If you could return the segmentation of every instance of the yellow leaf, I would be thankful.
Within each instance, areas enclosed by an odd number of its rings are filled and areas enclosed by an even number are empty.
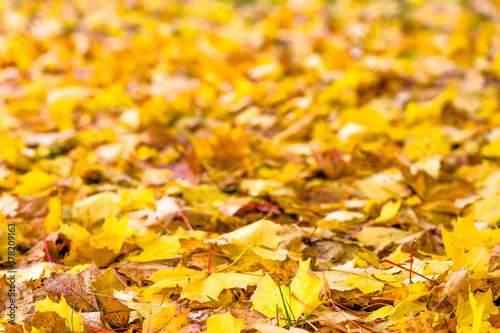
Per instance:
[[[500,193],[491,193],[493,194],[483,196],[482,199],[476,202],[474,208],[474,214],[475,218],[479,221],[483,221],[488,222],[493,224],[500,220],[500,209],[498,209],[498,202],[500,202]]]
[[[149,297],[165,288],[182,287],[181,298],[203,302],[208,302],[212,299],[218,300],[219,295],[224,289],[239,288],[245,288],[249,285],[253,285],[261,280],[260,271],[250,275],[231,272],[227,273],[214,273],[210,274],[180,266],[178,266],[174,269],[160,269],[148,279],[156,283],[144,292],[144,297]]]
[[[401,201],[398,201],[394,202],[390,201],[383,206],[380,213],[380,216],[375,219],[374,222],[382,222],[387,221],[395,217],[396,215],[399,211],[401,205]]]
[[[373,321],[377,319],[388,317],[388,323],[393,323],[409,317],[410,313],[416,314],[424,309],[424,304],[420,303],[410,302],[405,301],[400,303],[395,306],[388,305],[381,308],[371,313],[365,320],[368,321]]]
[[[54,102],[48,106],[48,110],[52,119],[53,119],[57,127],[61,130],[68,130],[73,129],[73,111],[78,104],[78,100],[70,99],[66,99],[64,100],[58,100]]]
[[[260,276],[262,274],[259,270],[251,275],[234,273],[235,272],[223,273],[215,273],[211,274],[207,277],[199,277],[192,280],[188,287],[184,288],[181,294],[181,298],[185,298],[201,302],[209,302],[211,297],[213,299],[218,299],[219,294],[225,289],[236,288],[245,288],[249,285],[254,285],[262,279]]]
[[[294,192],[290,189],[286,187],[278,181],[265,179],[245,179],[240,182],[239,188],[242,192],[246,192],[251,196],[256,196],[271,195],[275,196],[286,195],[293,196]]]
[[[320,292],[324,284],[324,280],[310,276],[309,271],[310,258],[306,261],[300,261],[299,266],[299,270],[289,287],[283,286],[278,287],[277,283],[268,275],[267,275],[259,282],[252,298],[253,303],[252,308],[260,312],[268,317],[274,317],[276,314],[276,304],[281,310],[283,314],[286,306],[288,311],[292,313],[295,318],[297,318],[306,311],[311,311],[311,308],[316,309],[321,303],[320,296]],[[284,305],[283,298],[289,301]]]
[[[366,319],[364,320],[368,322],[387,317],[388,316],[394,312],[395,307],[391,305],[386,305],[372,312]]]
[[[473,316],[472,331],[474,333],[479,333],[481,326],[483,313],[484,311],[484,303],[479,304],[472,293],[470,293],[469,298]]]
[[[86,221],[92,222],[110,215],[117,215],[120,211],[118,204],[121,200],[121,196],[112,192],[103,192],[73,203],[72,215],[81,220]]]
[[[174,332],[178,331],[187,326],[189,326],[188,317],[187,318],[188,313],[181,314],[180,311],[187,311],[184,309],[179,309],[177,304],[171,304],[164,308],[156,314],[149,317],[144,320],[142,332],[149,333],[167,333]]]
[[[75,223],[72,223],[68,224],[62,224],[60,227],[59,232],[63,234],[69,239],[73,241],[76,241],[84,239],[90,236],[90,234],[86,229],[79,225]]]
[[[237,319],[232,316],[230,312],[226,312],[225,314],[218,314],[214,315],[207,319],[207,333],[238,333],[245,328],[244,319]]]
[[[178,266],[174,269],[158,269],[155,273],[147,279],[159,284],[157,285],[153,285],[151,288],[159,287],[164,288],[177,285],[181,286],[187,285],[188,280],[198,277],[206,275],[204,272],[184,267],[185,266]]]
[[[73,268],[65,273],[71,274],[74,274],[82,271],[89,267],[91,267],[92,264],[84,264],[82,265],[77,265],[73,267],[71,267]]]
[[[482,150],[482,154],[484,157],[495,158],[499,158],[500,156],[500,140],[496,140],[489,143],[485,146],[484,146]]]
[[[45,230],[49,233],[57,231],[60,227],[62,223],[63,218],[62,217],[62,210],[61,203],[58,197],[50,197],[48,205],[49,212],[43,223]]]
[[[224,235],[220,238],[233,239],[239,241],[247,245],[253,244],[255,246],[264,246],[271,249],[276,249],[281,241],[281,237],[277,236],[277,232],[283,228],[281,226],[266,219],[263,219],[246,226]]]
[[[38,195],[43,194],[45,190],[49,188],[55,180],[55,177],[37,168],[32,169],[32,170],[20,177],[21,181],[21,184],[15,188],[14,192],[19,195]]]
[[[126,215],[120,219],[113,216],[108,216],[102,226],[102,231],[93,235],[90,239],[90,245],[93,247],[98,249],[103,248],[107,248],[111,250],[115,253],[119,253],[121,249],[124,242],[127,231],[128,223],[128,219]]]
[[[485,333],[492,330],[491,325],[488,319],[490,315],[499,314],[499,309],[493,302],[491,289],[484,293],[479,291],[475,293],[472,292],[469,286],[469,298],[466,302],[460,294],[457,309],[457,316],[458,332]]]
[[[155,209],[156,207],[154,203],[155,197],[155,193],[153,189],[143,186],[139,186],[138,188],[132,191],[123,190],[119,190],[118,193],[123,199],[117,204],[122,212],[133,210],[142,209]]]
[[[356,237],[362,245],[372,246],[376,248],[382,247],[390,243],[404,238],[411,235],[411,232],[395,228],[383,227],[364,227],[361,231],[356,234]]]
[[[194,203],[203,203],[211,205],[215,203],[223,203],[229,196],[217,188],[213,188],[205,185],[200,185],[202,186],[198,186],[188,187],[184,188],[182,192],[183,198],[189,202]]]
[[[88,87],[80,86],[65,86],[67,87],[51,89],[47,97],[48,111],[57,128],[62,131],[73,129],[73,112],[80,102],[81,101],[86,99],[92,92]]]
[[[452,258],[454,263],[453,268],[456,270],[462,268],[467,269],[469,277],[477,279],[489,278],[491,276],[488,272],[489,264],[489,260],[490,254],[486,247],[482,247],[474,246],[470,251],[458,250]]]
[[[24,147],[24,145],[19,139],[11,137],[6,134],[0,134],[0,155],[7,164],[15,168],[22,170],[27,170],[30,166],[30,159],[21,152]]]
[[[61,295],[61,299],[59,303],[55,303],[47,297],[41,301],[37,301],[35,305],[35,310],[39,312],[45,312],[52,311],[57,313],[61,317],[65,319],[67,327],[71,329],[73,333],[74,332],[83,332],[84,330],[83,321],[80,313],[74,312],[72,308],[68,305],[63,295]]]
[[[385,284],[371,279],[367,279],[363,277],[359,276],[352,276],[347,279],[347,280],[352,286],[357,288],[364,294],[368,294],[373,293],[373,292],[382,290],[384,288]]]
[[[252,251],[263,259],[273,260],[277,260],[281,261],[286,260],[287,256],[287,254],[282,252],[275,251],[271,251],[264,248],[258,247],[253,246],[251,249],[252,249]]]
[[[442,236],[443,242],[446,252],[452,259],[454,263],[454,268],[458,269],[467,265],[472,269],[479,268],[478,274],[481,276],[488,270],[484,267],[487,254],[487,249],[493,248],[496,244],[500,243],[500,230],[491,230],[484,232],[480,232],[475,225],[473,216],[471,215],[463,218],[459,217],[455,229],[451,233],[442,226]],[[475,247],[477,247],[471,254],[467,254]],[[473,257],[481,254],[478,259]],[[484,249],[479,248],[484,247]]]
[[[156,234],[150,233],[135,239],[135,243],[144,250],[139,255],[127,257],[132,262],[143,262],[155,260],[159,260],[173,257],[179,255],[179,251],[181,248],[179,240],[182,236],[177,234],[171,235],[165,235],[160,237]]]

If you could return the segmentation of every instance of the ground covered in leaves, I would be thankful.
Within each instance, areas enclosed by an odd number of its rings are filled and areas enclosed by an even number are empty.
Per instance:
[[[232,3],[223,1],[85,0],[2,1],[0,11],[0,205],[2,278],[0,284],[2,326],[6,332],[201,332],[435,332],[500,332],[500,207],[500,9],[495,1],[424,1],[299,0]]]

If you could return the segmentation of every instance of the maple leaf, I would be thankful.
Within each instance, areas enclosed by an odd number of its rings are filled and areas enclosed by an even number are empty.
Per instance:
[[[0,295],[8,306],[15,298],[17,325],[6,323],[10,309],[0,305],[0,326],[7,332],[76,332],[106,330],[194,333],[204,331],[304,332],[308,331],[499,332],[499,296],[500,146],[498,12],[496,1],[323,1],[183,0],[179,1],[69,1],[5,2],[0,8],[2,22],[0,86],[0,238],[5,245],[0,252]]]
[[[182,312],[184,310],[178,308],[177,304],[171,304],[166,307],[156,314],[149,317],[144,321],[143,327],[143,331],[149,333],[163,333],[175,331],[178,331],[188,325],[188,316],[189,312],[186,313]]]
[[[42,327],[51,331],[55,329],[54,324],[61,328],[60,322],[57,319],[57,317],[64,318],[65,328],[69,328],[72,332],[83,332],[84,328],[82,318],[80,313],[74,312],[72,307],[67,303],[63,293],[59,302],[60,303],[55,303],[48,297],[41,301],[36,302],[35,310],[41,313],[46,313],[46,315],[34,318],[33,326],[40,328]]]
[[[74,274],[66,273],[53,273],[45,280],[44,285],[46,291],[58,295],[64,295],[68,301],[70,305],[78,311],[80,309],[87,312],[98,311],[99,309],[95,296],[90,293],[93,293],[92,284],[92,279],[103,275],[93,263],[91,266],[86,268],[82,271]]]
[[[237,319],[232,316],[230,312],[226,312],[225,314],[219,314],[211,316],[207,321],[207,333],[238,333],[242,330],[245,329],[245,325],[243,319]]]
[[[278,284],[267,274],[257,285],[257,289],[252,297],[253,308],[270,318],[276,315],[276,306],[284,312],[286,307],[289,307],[293,318],[297,318],[307,310],[314,309],[321,304],[320,296],[320,292],[323,287],[324,281],[318,278],[311,276],[308,271],[310,260],[300,262],[299,267],[299,271],[292,281],[289,287],[283,287]],[[292,298],[293,293],[297,298]]]

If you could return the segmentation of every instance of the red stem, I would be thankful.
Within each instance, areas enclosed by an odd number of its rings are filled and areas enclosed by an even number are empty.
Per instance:
[[[38,221],[34,223],[31,227],[24,235],[24,237],[28,237],[35,228],[42,223],[45,219],[43,216],[42,218],[38,218]]]
[[[439,285],[438,283],[430,279],[423,275],[406,268],[395,263],[386,259],[381,260],[397,267],[410,272],[414,272],[412,273],[414,274],[421,277],[434,284]]]
[[[46,251],[49,262],[52,264],[54,272],[57,272],[57,269],[50,256],[47,243],[45,232],[43,228],[42,227],[42,232],[44,240],[45,246]]]
[[[339,307],[335,304],[333,300],[330,299],[330,300],[332,304],[335,308],[338,313],[342,315],[345,319],[353,324],[357,327],[361,329],[363,327],[367,329],[371,330],[375,332],[382,333],[382,332],[373,328],[360,324],[357,323],[349,319],[344,315]]]
[[[500,322],[496,324],[492,327],[494,328],[498,327],[499,325],[500,327]],[[489,333],[490,333],[490,329],[489,331],[486,332]]]
[[[357,327],[361,329],[361,325],[360,327],[359,324],[349,319],[343,314],[341,309],[332,301],[334,300],[331,300],[330,299],[331,303],[338,313],[342,316],[348,321],[355,325]]]
[[[186,314],[181,311],[178,311],[189,319],[193,321],[200,329],[202,332],[203,330],[203,328],[200,323],[196,320],[192,318],[191,318]]]
[[[116,276],[118,279],[130,292],[134,293],[136,292],[132,291],[130,287],[125,283],[124,282],[119,276],[115,268],[113,268],[113,271]],[[142,303],[141,301],[134,298],[137,302]]]
[[[292,292],[291,295],[293,298],[311,311],[311,313],[314,313],[320,317],[322,317],[331,324],[341,331],[347,333],[348,331],[342,326],[338,323],[334,321],[330,318],[306,303],[301,300]]]
[[[166,295],[166,292],[164,292],[162,300],[160,304],[160,307],[163,303]]]
[[[190,224],[182,211],[183,210],[179,210],[179,215],[180,213],[181,217],[188,227],[190,231],[193,231],[194,230],[192,226]]]
[[[417,240],[415,238],[411,246],[410,261],[410,266],[409,281],[410,285],[412,283],[411,276],[412,272],[413,258],[413,247]]]

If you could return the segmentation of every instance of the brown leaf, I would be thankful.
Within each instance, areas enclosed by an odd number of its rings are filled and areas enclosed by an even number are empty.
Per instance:
[[[287,285],[290,284],[289,283],[297,273],[299,269],[298,263],[292,259],[288,257],[285,261],[277,261],[272,270],[269,274],[273,279],[278,280]]]
[[[50,256],[52,260],[59,260],[63,258],[69,251],[70,247],[70,240],[66,238],[64,234],[53,232],[46,236],[46,246],[43,240],[39,242],[32,248],[27,252],[27,256],[40,257],[46,256],[46,252],[48,248]]]
[[[103,322],[102,317],[102,313],[100,312],[87,312],[85,313],[81,313],[82,321],[85,327],[86,327],[86,331],[93,331],[97,329],[102,329],[106,328],[106,327]]]
[[[195,325],[191,325],[191,326],[186,327],[176,332],[179,333],[196,333],[201,332],[201,330],[199,326]]]
[[[4,328],[6,333],[24,333],[24,330],[22,325],[18,324],[13,324],[15,325],[9,324],[4,324]]]
[[[181,256],[176,256],[176,257],[165,259],[147,262],[129,263],[116,268],[117,272],[125,276],[141,286],[143,282],[160,269],[167,269],[172,268],[178,265],[181,260]]]
[[[269,320],[268,318],[259,312],[254,310],[250,310],[245,308],[228,308],[228,310],[231,314],[234,317],[238,319],[243,319],[246,326],[251,326],[257,324],[262,324]]]
[[[91,266],[76,274],[62,273],[51,273],[51,274],[44,283],[45,290],[50,293],[53,293],[58,295],[63,294],[68,303],[71,307],[75,306],[75,311],[92,312],[98,311],[99,307],[94,295],[89,294],[89,292],[93,292],[92,279],[103,275],[102,271],[100,271],[94,263]]]
[[[334,180],[347,175],[349,172],[349,164],[342,159],[342,154],[335,150],[336,149],[332,149],[325,152],[321,153],[315,150],[313,151],[313,155],[315,159],[319,165],[320,171],[329,179]]]
[[[129,322],[130,314],[131,310],[121,302],[112,297],[101,295],[96,295],[96,298],[105,320],[110,326],[115,327],[127,327]]]
[[[35,313],[31,321],[32,326],[37,327],[35,328],[42,329],[49,333],[53,333],[70,332],[71,330],[67,327],[65,319],[59,316],[56,312],[50,311],[46,312],[39,312]]]

